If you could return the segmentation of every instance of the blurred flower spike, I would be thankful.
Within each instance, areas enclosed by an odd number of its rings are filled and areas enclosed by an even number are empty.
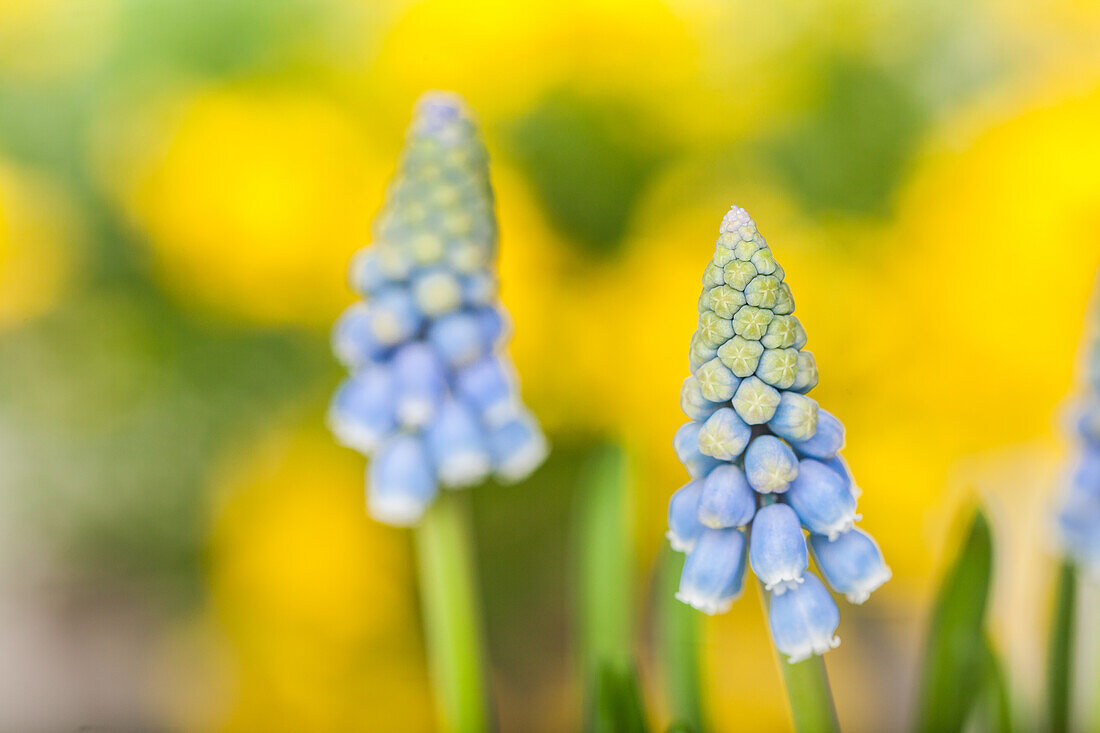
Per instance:
[[[676,598],[710,615],[727,611],[742,591],[746,562],[769,594],[769,622],[776,647],[794,663],[837,646],[838,608],[823,584],[808,568],[810,551],[827,583],[853,603],[861,603],[891,576],[875,540],[855,526],[858,490],[840,452],[844,443],[844,425],[807,395],[819,381],[814,355],[804,349],[808,336],[793,313],[796,307],[783,271],[745,210],[734,206],[723,218],[713,259],[704,272],[698,326],[689,346],[690,375],[682,384],[681,405],[689,420],[677,432],[673,445],[691,480],[670,498],[668,538],[674,549],[688,553]]]
[[[1086,382],[1086,393],[1074,410],[1073,425],[1077,442],[1075,459],[1068,480],[1068,486],[1059,519],[1062,541],[1067,554],[1093,575],[1100,575],[1100,291],[1094,297],[1094,318],[1091,341],[1085,352]]]
[[[350,265],[350,286],[363,297],[340,317],[333,331],[333,351],[351,372],[335,394],[329,410],[329,426],[339,441],[371,458],[367,474],[367,502],[370,515],[380,522],[400,526],[415,526],[441,487],[457,489],[480,483],[492,475],[503,481],[521,481],[543,461],[548,446],[537,422],[521,403],[515,373],[502,348],[508,332],[507,316],[499,300],[494,272],[497,233],[487,155],[470,115],[460,98],[433,91],[419,100],[399,165],[373,229],[374,243],[357,252]]]

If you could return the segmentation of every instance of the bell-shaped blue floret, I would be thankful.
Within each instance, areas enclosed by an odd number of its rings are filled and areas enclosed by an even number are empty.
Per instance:
[[[779,594],[801,582],[808,565],[808,553],[806,540],[798,517],[790,507],[784,504],[776,503],[760,507],[754,518],[750,537],[749,554],[750,565],[754,573],[765,585],[766,590]]]
[[[459,370],[456,375],[455,384],[458,396],[476,409],[487,424],[498,425],[516,412],[518,398],[514,371],[497,355],[487,355],[476,362]]]
[[[774,643],[780,652],[787,655],[789,663],[794,664],[816,654],[820,655],[839,645],[839,639],[835,634],[839,621],[839,610],[826,588],[813,573],[806,573],[801,583],[781,594],[772,594],[769,606],[769,623]]]
[[[356,292],[364,296],[373,295],[387,284],[387,279],[383,269],[379,253],[376,248],[367,246],[360,249],[353,256],[349,264],[348,279],[350,287]]]
[[[406,341],[415,336],[423,321],[422,315],[417,307],[413,298],[407,289],[390,285],[376,294],[367,304],[368,328],[374,339],[382,345],[391,346]]]
[[[446,379],[445,368],[439,357],[431,347],[422,342],[411,342],[399,348],[394,355],[392,369],[395,391],[396,415],[399,422],[408,427],[419,427],[427,424],[432,418],[446,391]]]
[[[698,520],[707,527],[718,528],[741,527],[752,521],[756,508],[755,496],[742,470],[737,466],[730,464],[723,464],[711,471],[703,481],[703,487],[698,509]]]
[[[814,533],[824,535],[831,539],[848,530],[860,518],[856,511],[856,500],[847,482],[838,473],[821,462],[811,459],[805,459],[800,462],[798,475],[790,485],[785,498],[807,529]]]
[[[497,284],[492,275],[484,271],[477,271],[463,276],[461,281],[463,300],[465,304],[472,307],[493,305],[497,296]]]
[[[821,535],[811,535],[810,542],[818,568],[830,586],[838,592],[844,593],[850,603],[862,604],[873,591],[889,580],[892,574],[877,544],[870,535],[858,528],[854,527],[831,540]]]
[[[1100,566],[1100,496],[1095,492],[1076,491],[1071,489],[1058,516],[1058,521],[1066,551],[1084,566],[1093,570]]]
[[[447,364],[453,367],[462,367],[475,361],[487,351],[482,325],[478,317],[471,312],[460,311],[447,314],[433,321],[428,330],[428,340]]]
[[[344,380],[331,400],[328,415],[328,422],[330,429],[341,444],[369,455],[396,426],[395,407],[393,381],[389,371],[383,367],[374,367],[355,374]]]
[[[457,309],[462,304],[462,286],[457,276],[447,268],[437,266],[417,272],[413,277],[412,289],[417,306],[425,316],[436,317]]]
[[[482,307],[474,311],[474,315],[478,322],[484,351],[488,352],[498,345],[508,331],[509,327],[508,322],[503,311],[494,307]]]
[[[703,484],[703,480],[693,480],[674,492],[669,501],[667,537],[673,550],[680,552],[690,552],[704,527],[699,518],[699,511]]]
[[[369,310],[366,304],[359,302],[347,308],[338,319],[333,329],[331,338],[333,351],[339,361],[346,366],[353,369],[380,362],[386,356],[387,348],[376,340],[370,329]]]
[[[413,434],[399,433],[382,445],[367,468],[368,485],[367,500],[369,514],[378,521],[398,526],[411,526],[419,520],[435,495],[437,488],[432,466],[423,442]]]
[[[694,376],[689,376],[683,381],[681,389],[681,409],[690,420],[703,422],[723,405],[719,402],[713,402],[704,397],[702,393],[699,380]]]
[[[768,435],[761,435],[754,439],[745,453],[745,472],[750,485],[759,493],[781,493],[787,491],[790,484],[798,475],[799,463],[792,449],[778,438]]]
[[[1100,497],[1100,449],[1090,446],[1081,451],[1072,474],[1071,483],[1071,490]]]
[[[792,441],[791,445],[799,455],[824,461],[831,459],[836,456],[844,446],[845,438],[845,429],[840,420],[830,413],[822,409],[818,411],[817,428],[816,432],[810,439],[799,441]]]
[[[790,442],[811,440],[818,429],[818,421],[819,409],[816,401],[807,396],[791,392],[782,392],[778,408],[768,424],[769,429],[775,434]]]
[[[698,438],[702,426],[698,423],[688,421],[677,430],[673,441],[674,449],[680,461],[685,467],[692,478],[699,478],[704,477],[714,468],[721,463],[717,459],[703,454],[699,448]]]
[[[489,437],[495,475],[504,482],[515,482],[527,477],[545,458],[548,451],[546,440],[533,416],[525,410],[520,409],[492,430]]]
[[[426,430],[426,437],[431,457],[435,465],[439,483],[449,487],[462,487],[478,483],[486,478],[490,471],[492,461],[486,436],[475,414],[463,402],[447,398],[442,404],[433,420]]]
[[[724,407],[714,412],[704,423],[697,436],[698,447],[703,454],[720,460],[727,461],[737,458],[746,449],[752,434],[752,429],[737,414],[732,408]]]
[[[698,537],[692,550],[685,561],[676,598],[681,601],[707,614],[725,613],[742,591],[745,565],[745,536],[739,529],[715,529],[705,528]]]

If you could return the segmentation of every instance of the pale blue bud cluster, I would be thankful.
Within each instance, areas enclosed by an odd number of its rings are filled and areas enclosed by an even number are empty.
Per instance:
[[[1075,455],[1067,483],[1066,494],[1059,517],[1062,541],[1067,553],[1084,568],[1095,574],[1100,574],[1100,293],[1095,304],[1098,311],[1094,326],[1095,332],[1085,353],[1086,393],[1074,410],[1073,427],[1077,441]]]
[[[364,298],[342,314],[333,331],[333,351],[352,373],[337,390],[329,409],[329,426],[339,441],[371,458],[367,476],[367,505],[375,520],[405,527],[417,523],[440,487],[459,488],[479,483],[491,475],[505,481],[521,480],[536,468],[544,458],[548,447],[537,422],[521,402],[515,374],[502,348],[508,327],[493,275],[497,235],[486,153],[463,103],[450,95],[432,93],[419,100],[398,168],[374,227],[375,242],[356,253],[350,267],[350,286]]]
[[[704,272],[698,326],[689,347],[690,376],[682,383],[681,406],[689,420],[675,433],[674,448],[691,480],[670,498],[668,538],[673,549],[687,554],[676,598],[708,614],[726,612],[743,588],[746,561],[769,594],[769,622],[776,647],[793,663],[836,646],[839,611],[829,591],[809,569],[810,552],[827,584],[854,603],[861,603],[891,576],[875,540],[857,527],[856,503],[859,492],[840,452],[844,444],[844,426],[807,394],[818,382],[818,371],[803,328],[794,314],[795,304],[783,271],[745,210],[733,206],[722,221],[713,259]]]

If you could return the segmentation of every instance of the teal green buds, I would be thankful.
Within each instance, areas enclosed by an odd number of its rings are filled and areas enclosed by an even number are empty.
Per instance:
[[[505,481],[521,480],[543,461],[547,445],[538,425],[519,399],[517,380],[502,350],[508,327],[493,272],[497,236],[486,154],[469,113],[457,98],[434,92],[419,101],[401,160],[374,228],[375,242],[356,253],[350,265],[349,283],[364,300],[348,308],[333,330],[333,351],[352,372],[330,404],[329,425],[340,442],[371,457],[371,467],[367,476],[368,510],[377,521],[403,526],[416,525],[439,490],[477,485],[491,475]],[[685,404],[699,397],[689,390]]]
[[[726,611],[741,591],[746,560],[769,594],[769,624],[776,647],[793,662],[836,647],[839,612],[830,592],[808,568],[811,551],[831,588],[859,604],[891,576],[874,539],[855,526],[857,489],[840,454],[845,438],[843,424],[806,395],[818,382],[817,364],[806,347],[807,334],[794,313],[795,304],[784,274],[747,212],[734,206],[723,219],[713,257],[704,272],[697,329],[688,348],[691,374],[681,387],[681,407],[690,421],[678,430],[673,447],[693,480],[674,494],[670,504],[668,536],[674,550],[688,553],[677,598],[708,614]]]

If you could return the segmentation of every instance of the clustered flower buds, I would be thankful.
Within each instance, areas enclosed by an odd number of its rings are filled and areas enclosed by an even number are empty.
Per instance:
[[[1086,393],[1077,406],[1074,416],[1074,429],[1078,440],[1076,454],[1069,478],[1067,492],[1059,519],[1063,544],[1068,554],[1086,569],[1094,573],[1100,573],[1100,312],[1095,325],[1096,331],[1086,352]]]
[[[681,406],[689,420],[675,433],[674,449],[692,479],[670,499],[668,539],[675,550],[687,553],[677,598],[708,614],[726,612],[742,590],[746,560],[769,594],[769,622],[776,647],[793,663],[836,647],[839,612],[828,590],[808,568],[810,551],[829,586],[859,604],[891,576],[877,545],[870,536],[855,526],[858,490],[840,452],[845,441],[842,423],[806,395],[819,381],[814,355],[804,349],[808,337],[794,314],[795,304],[783,271],[745,210],[734,206],[723,219],[713,258],[704,271],[698,325],[689,347],[690,376],[682,383]]]
[[[497,233],[486,151],[461,100],[434,92],[419,100],[398,169],[374,225],[374,242],[353,256],[349,284],[364,298],[342,314],[333,331],[333,351],[352,373],[337,390],[330,407],[329,424],[338,441],[372,458],[367,472],[367,505],[377,521],[402,526],[416,524],[440,487],[459,488],[479,483],[491,475],[505,481],[522,480],[544,460],[548,446],[535,419],[522,405],[514,372],[501,347],[508,329],[493,273]]]

